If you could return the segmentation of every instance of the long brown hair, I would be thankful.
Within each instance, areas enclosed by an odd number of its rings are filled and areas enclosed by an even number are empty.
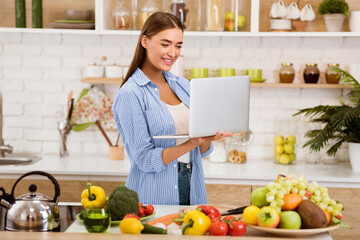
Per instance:
[[[146,55],[146,51],[141,44],[141,38],[144,34],[148,39],[160,32],[169,29],[178,28],[184,31],[184,27],[180,20],[174,15],[170,13],[162,12],[156,12],[149,17],[146,21],[142,29],[138,40],[136,50],[135,48],[135,53],[125,78],[120,87],[123,86],[136,70],[136,69],[142,65]]]

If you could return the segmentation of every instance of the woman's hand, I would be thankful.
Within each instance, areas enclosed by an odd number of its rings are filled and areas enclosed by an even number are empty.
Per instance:
[[[227,137],[231,137],[234,135],[230,132],[221,133],[223,132],[217,132],[215,135],[206,137],[192,138],[188,141],[192,144],[198,146],[198,145],[207,144],[213,141],[222,139]]]

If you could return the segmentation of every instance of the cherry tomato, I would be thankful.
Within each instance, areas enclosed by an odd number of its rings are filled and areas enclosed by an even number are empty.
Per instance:
[[[146,205],[145,210],[145,215],[148,216],[153,214],[154,210],[154,209],[153,205]]]
[[[141,219],[137,216],[133,214],[128,214],[126,215],[125,215],[123,219],[130,218],[135,218],[139,220]]]
[[[230,222],[231,226],[229,226],[229,232],[228,230],[229,235],[234,236],[241,236],[245,234],[246,230],[246,225],[244,221],[236,221],[234,220]]]
[[[225,222],[217,221],[214,222],[213,221],[209,229],[209,231],[210,235],[223,236],[227,235],[229,227],[228,226]]]
[[[145,209],[143,207],[139,207],[138,210],[138,216],[141,217],[145,214]]]
[[[143,205],[140,201],[139,203],[139,207],[142,207]]]

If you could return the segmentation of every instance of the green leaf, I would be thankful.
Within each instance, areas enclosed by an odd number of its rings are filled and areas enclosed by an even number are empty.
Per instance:
[[[73,131],[78,132],[83,131],[95,123],[91,122],[88,122],[90,123],[76,124],[74,125],[72,129]]]

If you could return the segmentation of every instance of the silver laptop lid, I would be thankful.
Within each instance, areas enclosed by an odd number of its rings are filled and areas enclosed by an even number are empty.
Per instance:
[[[249,76],[235,76],[233,77],[225,77],[203,78],[192,79],[190,86],[190,119],[189,134],[191,138],[197,137],[210,136],[216,134],[216,132],[239,132],[248,131],[249,127],[249,108],[250,86],[250,80]]]

